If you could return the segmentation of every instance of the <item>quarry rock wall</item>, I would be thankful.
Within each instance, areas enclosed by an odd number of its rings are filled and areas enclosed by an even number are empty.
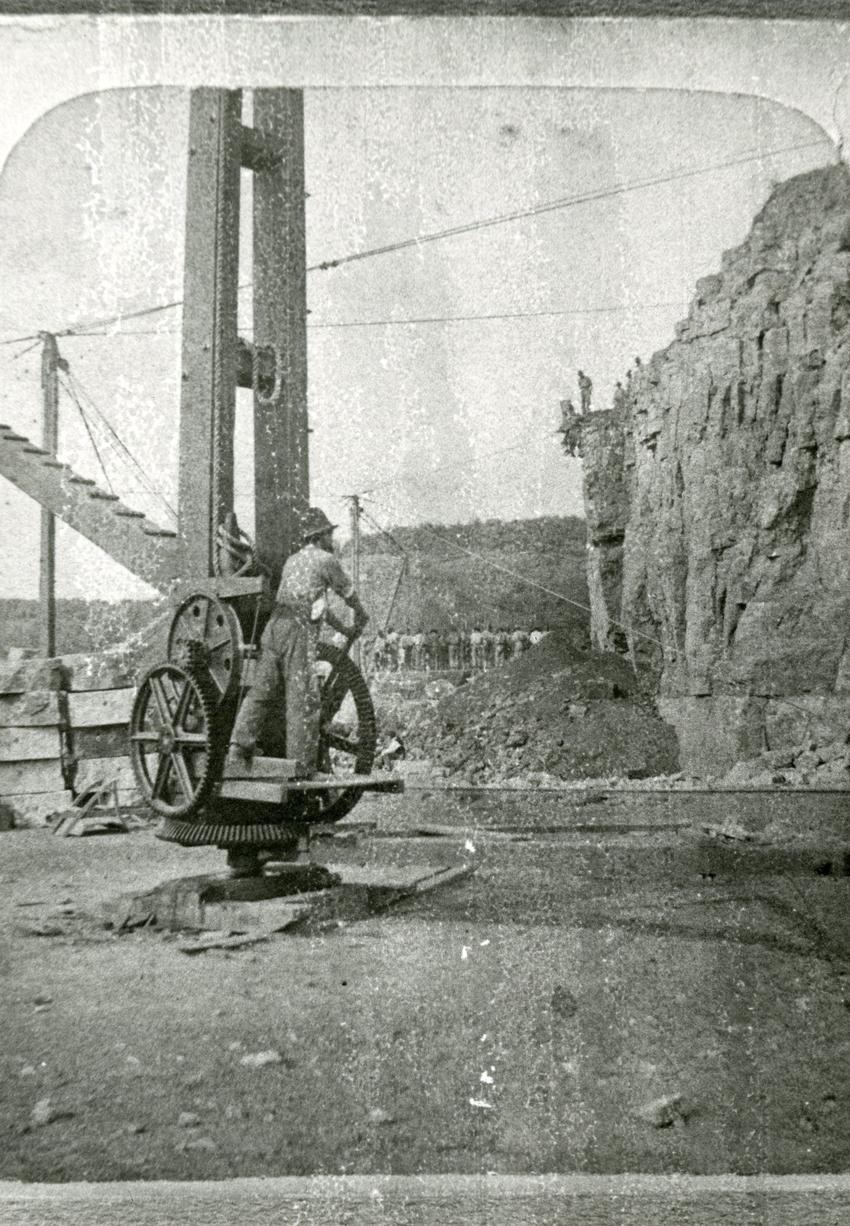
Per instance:
[[[588,533],[588,570],[594,645],[607,650],[625,648],[654,670],[663,712],[679,728],[685,769],[721,769],[743,756],[822,734],[835,741],[835,721],[850,729],[850,174],[841,164],[797,176],[775,188],[743,244],[723,254],[719,272],[700,281],[687,318],[677,326],[675,341],[633,372],[615,408],[586,418],[582,441]],[[828,707],[831,727],[817,731]]]

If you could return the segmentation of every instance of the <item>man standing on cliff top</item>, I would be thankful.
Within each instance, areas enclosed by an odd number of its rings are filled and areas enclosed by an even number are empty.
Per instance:
[[[561,422],[557,432],[561,434],[563,448],[568,455],[575,456],[581,433],[580,417],[571,399],[560,401],[561,415]]]
[[[587,415],[590,411],[592,388],[592,380],[582,370],[578,370],[577,375],[580,398],[580,411],[582,415]]]

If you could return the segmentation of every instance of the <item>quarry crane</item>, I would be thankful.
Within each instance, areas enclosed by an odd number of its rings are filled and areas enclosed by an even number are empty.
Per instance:
[[[149,806],[163,818],[160,837],[186,845],[212,844],[229,849],[275,850],[291,842],[293,826],[336,821],[350,810],[365,790],[399,791],[400,780],[371,774],[377,739],[375,713],[366,683],[346,648],[320,643],[321,697],[320,779],[294,779],[295,763],[287,758],[281,717],[259,738],[264,752],[237,778],[222,778],[225,752],[239,703],[250,683],[259,641],[284,560],[300,544],[299,521],[308,504],[308,420],[306,396],[306,294],[303,94],[296,90],[255,90],[252,129],[242,126],[240,91],[199,89],[191,95],[183,330],[179,515],[180,561],[191,587],[179,601],[167,637],[167,659],[141,678],[130,721],[130,755],[138,785]],[[235,389],[239,383],[253,388],[256,546],[246,550],[233,511]],[[251,345],[237,337],[240,178],[243,166],[254,173],[253,259],[254,341]]]
[[[0,428],[0,471],[41,504],[45,512],[66,522],[175,601],[164,660],[140,679],[130,722],[130,755],[137,783],[148,806],[163,819],[159,837],[189,846],[209,844],[228,849],[279,849],[292,844],[294,830],[340,819],[367,790],[400,791],[400,780],[371,773],[378,735],[369,689],[348,650],[324,643],[319,651],[322,682],[320,779],[295,779],[277,726],[264,730],[263,751],[244,778],[222,778],[225,752],[238,705],[251,681],[259,642],[285,558],[300,545],[299,521],[309,504],[303,91],[283,88],[254,90],[252,127],[242,124],[242,91],[200,87],[190,93],[185,240],[177,530],[161,528],[58,461],[53,440],[38,448],[6,426]],[[222,527],[230,524],[230,540],[241,540],[234,516],[234,430],[237,386],[253,391],[255,540],[250,566],[231,566],[219,547]],[[253,343],[239,338],[237,322],[241,185],[243,168],[253,173]]]

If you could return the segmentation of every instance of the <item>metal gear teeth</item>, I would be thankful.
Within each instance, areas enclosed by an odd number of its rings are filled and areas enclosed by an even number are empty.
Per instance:
[[[224,848],[244,846],[275,846],[287,841],[280,825],[269,823],[246,824],[206,823],[165,818],[156,838],[186,846],[214,845]]]

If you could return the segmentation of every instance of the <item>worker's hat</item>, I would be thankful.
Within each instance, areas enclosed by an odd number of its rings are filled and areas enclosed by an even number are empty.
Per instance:
[[[318,507],[309,507],[301,518],[302,536],[304,541],[319,537],[334,530],[337,526],[331,522],[323,510]]]

